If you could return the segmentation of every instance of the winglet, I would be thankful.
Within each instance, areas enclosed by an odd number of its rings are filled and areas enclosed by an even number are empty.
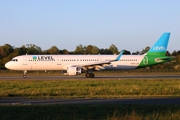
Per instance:
[[[121,57],[124,52],[124,51],[123,49],[114,61],[119,61]]]

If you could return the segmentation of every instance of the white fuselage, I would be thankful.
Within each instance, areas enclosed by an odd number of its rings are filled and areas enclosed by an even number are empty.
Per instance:
[[[119,55],[21,55],[23,56],[18,56],[14,58],[5,65],[8,68],[14,70],[67,70],[67,67],[72,66],[88,66],[95,65],[99,63],[114,60]],[[145,55],[122,55],[121,59],[118,61],[114,61],[107,65],[108,66],[103,66],[103,69],[134,69],[139,65],[142,60],[144,56]]]

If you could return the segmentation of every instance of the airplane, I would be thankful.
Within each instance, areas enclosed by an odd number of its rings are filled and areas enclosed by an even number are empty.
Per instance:
[[[165,56],[169,40],[170,34],[168,31],[167,33],[163,33],[156,43],[152,46],[148,52],[142,55],[123,55],[123,50],[121,51],[119,55],[23,55],[15,57],[10,61],[5,64],[5,68],[12,70],[20,70],[24,71],[23,79],[27,77],[26,73],[29,71],[46,70],[44,71],[51,70],[61,70],[64,75],[78,75],[84,72],[86,73],[84,77],[91,78],[95,78],[95,74],[91,71],[106,70],[128,70],[142,68],[151,66],[171,61],[174,59],[168,56]]]

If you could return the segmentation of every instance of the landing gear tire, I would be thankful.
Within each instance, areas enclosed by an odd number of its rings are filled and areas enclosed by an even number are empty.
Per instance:
[[[85,74],[86,78],[94,78],[96,76],[92,73],[87,73]]]
[[[86,78],[89,78],[90,76],[89,72],[88,74],[87,72],[85,75]]]
[[[90,73],[90,78],[94,78],[96,76],[92,73]]]
[[[23,75],[23,78],[27,78],[27,75]]]
[[[27,71],[25,69],[24,73],[23,78],[27,78],[27,74],[26,76]]]

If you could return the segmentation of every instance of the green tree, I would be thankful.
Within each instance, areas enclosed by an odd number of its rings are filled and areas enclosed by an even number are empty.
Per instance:
[[[13,47],[11,45],[7,44],[6,44],[2,46],[0,46],[0,59],[1,59],[8,56],[10,54],[14,51]]]
[[[50,54],[49,51],[50,50],[44,50],[43,49],[42,54]]]
[[[139,55],[141,53],[138,51],[134,52],[133,51],[132,55]]]
[[[140,54],[144,54],[148,52],[150,49],[150,47],[148,46],[140,52]]]
[[[0,47],[1,58],[0,63],[0,69],[5,69],[5,66],[4,66],[6,62],[10,61],[12,58],[18,55],[19,55],[19,50],[17,49],[13,50],[15,49],[11,46],[12,45],[6,44],[5,45]]]
[[[172,54],[172,56],[177,56],[177,53],[175,49]]]
[[[112,54],[119,54],[118,48],[113,44],[109,47],[109,52],[110,50]]]
[[[69,54],[69,51],[65,49],[63,49],[63,54]]]
[[[108,49],[107,48],[105,49],[101,48],[103,49],[99,49],[99,53],[102,54],[112,54],[112,52]]]
[[[126,51],[125,49],[123,54],[126,55],[131,55],[131,52],[127,50]]]
[[[85,50],[85,54],[92,54],[93,46],[92,45],[88,45]]]
[[[167,56],[170,56],[170,52],[168,51],[167,50],[165,55]]]
[[[82,44],[81,44],[77,46],[76,47],[76,48],[74,52],[76,54],[84,54],[84,48]]]
[[[0,59],[1,59],[7,55],[4,54],[6,54],[3,48],[3,46],[0,46]]]
[[[180,55],[177,55],[176,58],[177,63],[179,64],[180,62]]]
[[[49,51],[49,54],[59,54],[60,53],[58,48],[56,46],[52,46],[48,51]]]
[[[178,52],[177,50],[177,55],[180,55],[180,49]]]
[[[26,45],[24,45],[20,47],[19,50],[19,55],[24,55],[28,53],[28,49],[24,46]]]
[[[37,46],[34,44],[26,44],[27,48],[27,54],[42,54],[42,52],[41,48]]]
[[[99,48],[95,46],[93,46],[92,50],[92,54],[99,54]]]

